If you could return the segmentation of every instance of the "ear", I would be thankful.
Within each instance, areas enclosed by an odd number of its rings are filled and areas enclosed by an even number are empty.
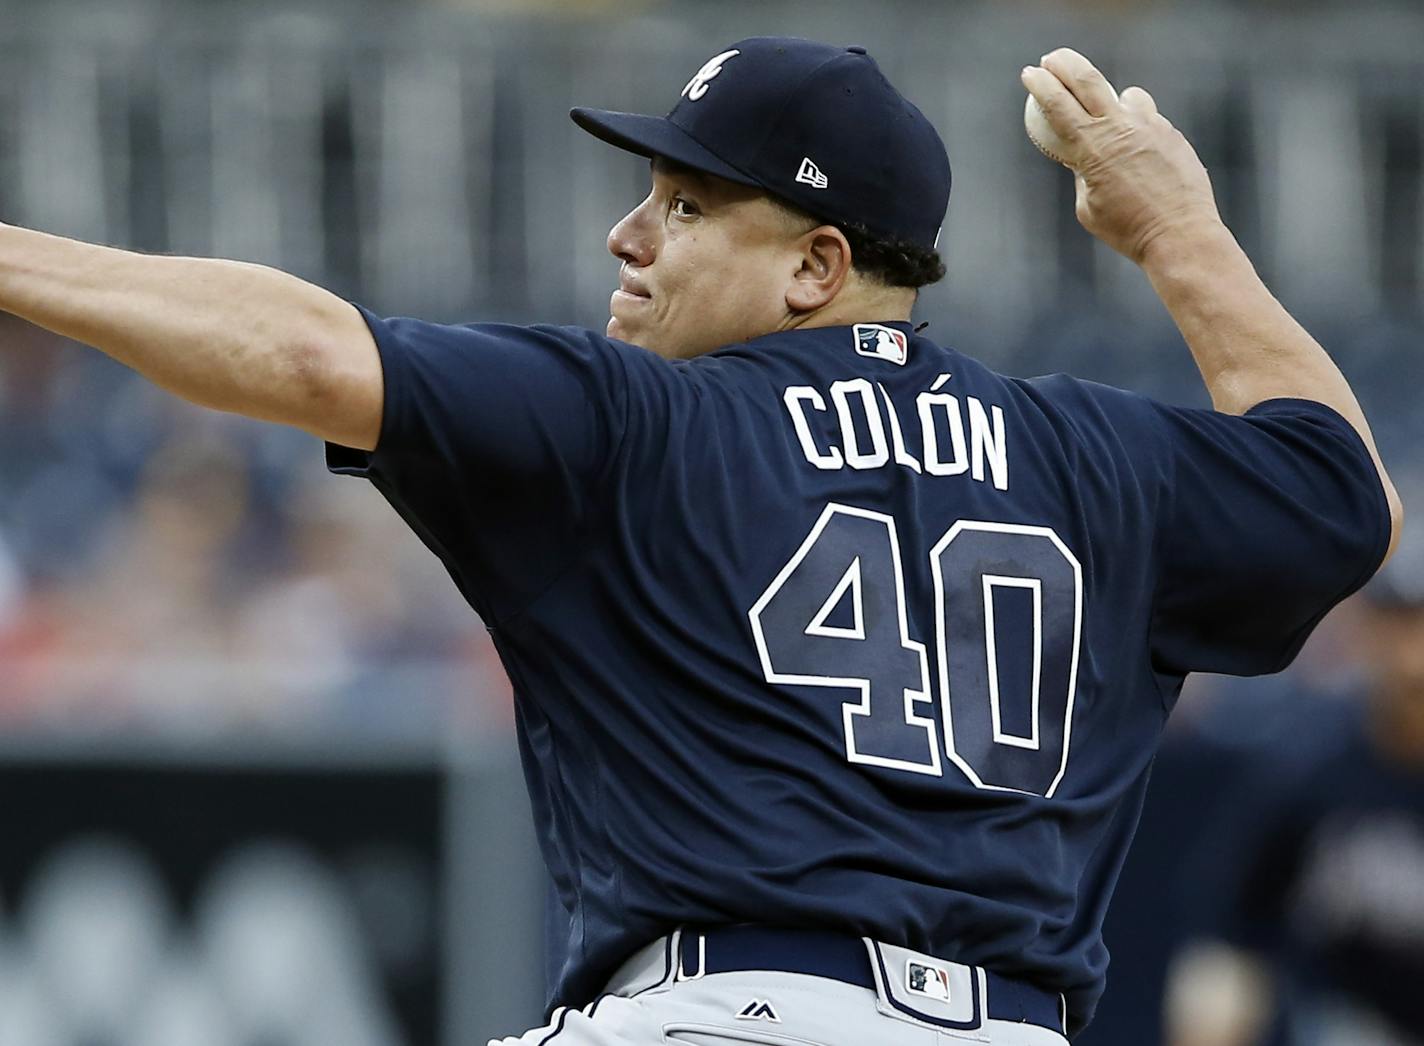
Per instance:
[[[786,304],[793,312],[808,312],[824,307],[836,298],[851,273],[852,263],[850,247],[843,233],[833,226],[825,225],[809,231],[797,241],[799,265],[786,292]]]

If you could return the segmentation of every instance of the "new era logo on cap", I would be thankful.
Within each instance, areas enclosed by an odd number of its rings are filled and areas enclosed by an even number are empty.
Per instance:
[[[828,189],[829,182],[827,177],[811,159],[808,157],[803,159],[795,179],[796,182],[806,184],[816,189]]]
[[[907,362],[908,350],[908,338],[904,333],[896,329],[876,324],[857,324],[853,328],[857,354],[886,360],[902,366]]]

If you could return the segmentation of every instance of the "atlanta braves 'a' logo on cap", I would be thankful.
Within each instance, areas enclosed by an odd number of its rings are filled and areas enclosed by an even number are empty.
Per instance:
[[[718,54],[705,63],[686,85],[681,93],[682,97],[698,102],[708,91],[710,81],[717,77],[722,71],[724,63],[740,54],[740,50],[732,49]]]
[[[858,324],[853,327],[857,354],[886,360],[902,366],[907,362],[908,352],[908,338],[902,331],[877,324]]]

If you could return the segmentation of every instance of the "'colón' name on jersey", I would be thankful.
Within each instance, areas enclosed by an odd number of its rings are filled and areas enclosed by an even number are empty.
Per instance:
[[[942,389],[952,376],[945,372],[915,398],[915,413],[908,431],[885,386],[862,376],[833,382],[825,392],[810,385],[786,386],[782,398],[800,447],[808,463],[821,470],[873,469],[895,465],[929,477],[966,475],[976,481],[990,481],[997,490],[1008,491],[1009,479],[1004,413],[1000,405],[986,405],[975,396],[960,397]]]

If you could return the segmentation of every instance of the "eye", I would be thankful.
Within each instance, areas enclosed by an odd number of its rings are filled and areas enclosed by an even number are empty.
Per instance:
[[[675,194],[671,201],[671,211],[675,217],[686,219],[700,215],[701,211],[697,204],[680,194]]]

